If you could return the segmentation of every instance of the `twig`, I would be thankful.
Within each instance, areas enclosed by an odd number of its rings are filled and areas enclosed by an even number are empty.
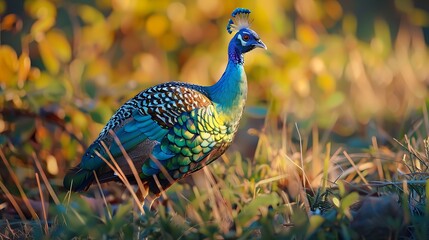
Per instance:
[[[0,109],[0,115],[7,116],[20,116],[29,118],[38,119],[55,125],[72,137],[75,140],[85,149],[87,148],[86,144],[72,132],[68,130],[62,119],[61,119],[55,114],[51,112],[47,112],[43,114],[38,114],[24,109],[8,108],[3,108],[5,109]]]
[[[133,189],[127,178],[109,150],[109,149],[103,141],[100,141],[102,145],[109,157],[112,161],[114,165],[114,166],[104,157],[97,151],[95,151],[95,154],[107,164],[112,170],[118,174],[118,176],[124,184],[129,191],[131,195],[135,201],[138,205],[138,207],[141,213],[145,213],[142,205],[141,204],[139,199]]]
[[[0,188],[5,194],[9,201],[15,209],[20,217],[21,219],[21,220],[25,221],[27,220],[22,210],[12,195],[4,184],[0,181]]]
[[[112,218],[112,214],[109,208],[108,207],[107,201],[105,195],[102,190],[100,182],[96,173],[94,169],[93,172],[95,179],[97,183],[98,188],[101,196],[102,196],[103,202],[105,204],[107,211],[107,213],[110,221]]]
[[[354,188],[372,187],[375,188],[391,186],[403,186],[403,185],[405,181],[408,185],[425,185],[427,182],[427,180],[414,180],[408,181],[410,180],[405,180],[403,181],[390,182],[376,181],[370,181],[364,184],[354,184],[348,183],[348,185],[353,187]],[[333,190],[337,190],[339,187],[336,185],[329,188],[329,189]]]
[[[304,170],[303,155],[302,138],[299,129],[298,125],[295,121],[296,132],[297,131],[299,139],[300,151],[300,158],[302,173],[303,174],[302,178],[302,182],[304,189],[306,186],[306,175]]]
[[[44,198],[41,187],[39,175],[37,172],[35,173],[36,181],[38,186],[40,197],[41,205],[42,207],[43,219],[45,223],[44,224],[44,229],[45,233],[48,237],[49,233],[49,229],[48,224],[47,212],[46,211]]]
[[[356,165],[346,151],[343,151],[343,155],[344,154],[346,158],[350,163],[356,171],[359,176],[363,181],[366,184],[368,184],[368,182],[362,174],[358,167]]]
[[[40,164],[39,160],[38,160],[36,155],[34,152],[32,156],[33,157],[35,164],[42,178],[42,179],[46,186],[52,198],[56,205],[60,205],[61,204],[59,199],[48,180],[48,179]]]
[[[28,198],[23,189],[22,186],[19,181],[18,178],[12,169],[4,154],[2,150],[0,148],[0,156],[4,163],[14,183],[18,189],[19,192],[22,198],[24,203],[28,209],[30,213],[34,219],[39,219],[39,218],[34,209],[31,205]]]
[[[256,198],[256,190],[260,185],[269,183],[281,180],[281,179],[285,179],[285,178],[289,177],[289,174],[284,174],[276,176],[270,178],[261,180],[256,183],[254,187],[253,194],[253,198]]]
[[[138,172],[137,171],[133,162],[124,148],[119,139],[113,130],[110,130],[109,133],[113,136],[114,140],[119,147],[121,151],[122,154],[126,160],[130,168],[137,183],[139,189],[142,189],[139,191],[142,191],[142,199],[144,199],[148,194],[148,190],[144,187],[143,182],[142,182]]]
[[[421,156],[418,156],[418,153],[414,151],[411,151],[414,149],[410,149],[408,148],[396,139],[394,137],[393,140],[403,148],[403,149],[416,158],[424,165],[425,165],[426,168],[429,168],[429,167],[422,158]],[[409,141],[408,141],[407,141],[409,145],[410,145]],[[406,139],[408,140],[408,138]]]

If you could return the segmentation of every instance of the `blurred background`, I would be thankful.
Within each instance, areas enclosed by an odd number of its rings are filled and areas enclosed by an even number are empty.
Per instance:
[[[253,156],[258,141],[257,132],[272,131],[274,137],[279,128],[266,126],[288,125],[287,129],[296,137],[295,122],[310,149],[312,138],[321,138],[351,147],[363,147],[371,145],[371,136],[376,136],[381,144],[390,142],[393,137],[400,137],[415,127],[417,122],[427,120],[427,107],[429,75],[429,5],[426,1],[395,0],[325,0],[206,1],[200,0],[174,1],[118,0],[67,1],[62,0],[0,0],[1,29],[0,64],[0,135],[1,157],[9,162],[22,182],[34,180],[35,161],[40,161],[47,174],[59,185],[66,169],[77,163],[86,147],[97,137],[99,132],[119,106],[143,89],[159,83],[174,80],[210,86],[219,79],[226,66],[228,43],[231,37],[225,28],[231,12],[237,7],[251,8],[252,27],[268,47],[268,51],[258,50],[246,55],[245,66],[249,82],[248,104],[239,135],[233,147],[247,157]],[[0,173],[2,181],[8,183],[11,175],[1,166]],[[315,136],[315,129],[322,131]]]

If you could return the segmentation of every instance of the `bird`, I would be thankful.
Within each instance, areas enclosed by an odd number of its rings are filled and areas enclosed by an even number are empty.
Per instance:
[[[159,84],[142,91],[122,105],[110,119],[100,133],[97,139],[91,144],[83,155],[79,164],[67,172],[63,181],[64,188],[76,192],[86,191],[97,180],[102,183],[113,181],[121,181],[117,173],[106,161],[115,161],[127,179],[136,183],[136,179],[132,168],[128,163],[127,158],[131,160],[145,189],[149,192],[158,196],[175,182],[201,169],[221,156],[231,144],[236,133],[244,109],[248,91],[247,80],[244,68],[244,54],[256,48],[268,49],[257,33],[251,29],[249,20],[250,10],[243,8],[236,8],[232,13],[226,28],[229,34],[236,32],[230,41],[228,47],[228,62],[224,73],[214,85],[208,86],[203,86],[181,82],[170,82]]]

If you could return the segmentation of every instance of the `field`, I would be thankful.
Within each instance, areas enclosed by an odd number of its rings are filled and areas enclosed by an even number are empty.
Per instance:
[[[0,239],[325,239],[426,239],[429,234],[429,139],[428,89],[429,79],[429,4],[412,0],[360,1],[331,0],[323,1],[292,0],[282,1],[193,1],[104,0],[82,1],[42,0],[0,1]],[[172,80],[210,86],[219,79],[226,66],[228,41],[232,38],[225,29],[232,10],[237,7],[251,8],[252,27],[268,47],[267,51],[257,49],[245,55],[245,66],[249,87],[246,109],[233,145],[224,155],[213,163],[169,188],[159,199],[140,205],[136,195],[137,187],[126,182],[95,184],[86,193],[72,193],[62,187],[62,180],[67,170],[78,163],[82,155],[118,107],[142,90],[159,83]]]

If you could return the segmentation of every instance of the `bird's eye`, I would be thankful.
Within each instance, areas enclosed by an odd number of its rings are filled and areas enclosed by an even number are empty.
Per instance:
[[[248,36],[250,35],[245,34],[244,36],[243,34],[243,40],[247,41],[247,39],[248,41],[250,37]]]

